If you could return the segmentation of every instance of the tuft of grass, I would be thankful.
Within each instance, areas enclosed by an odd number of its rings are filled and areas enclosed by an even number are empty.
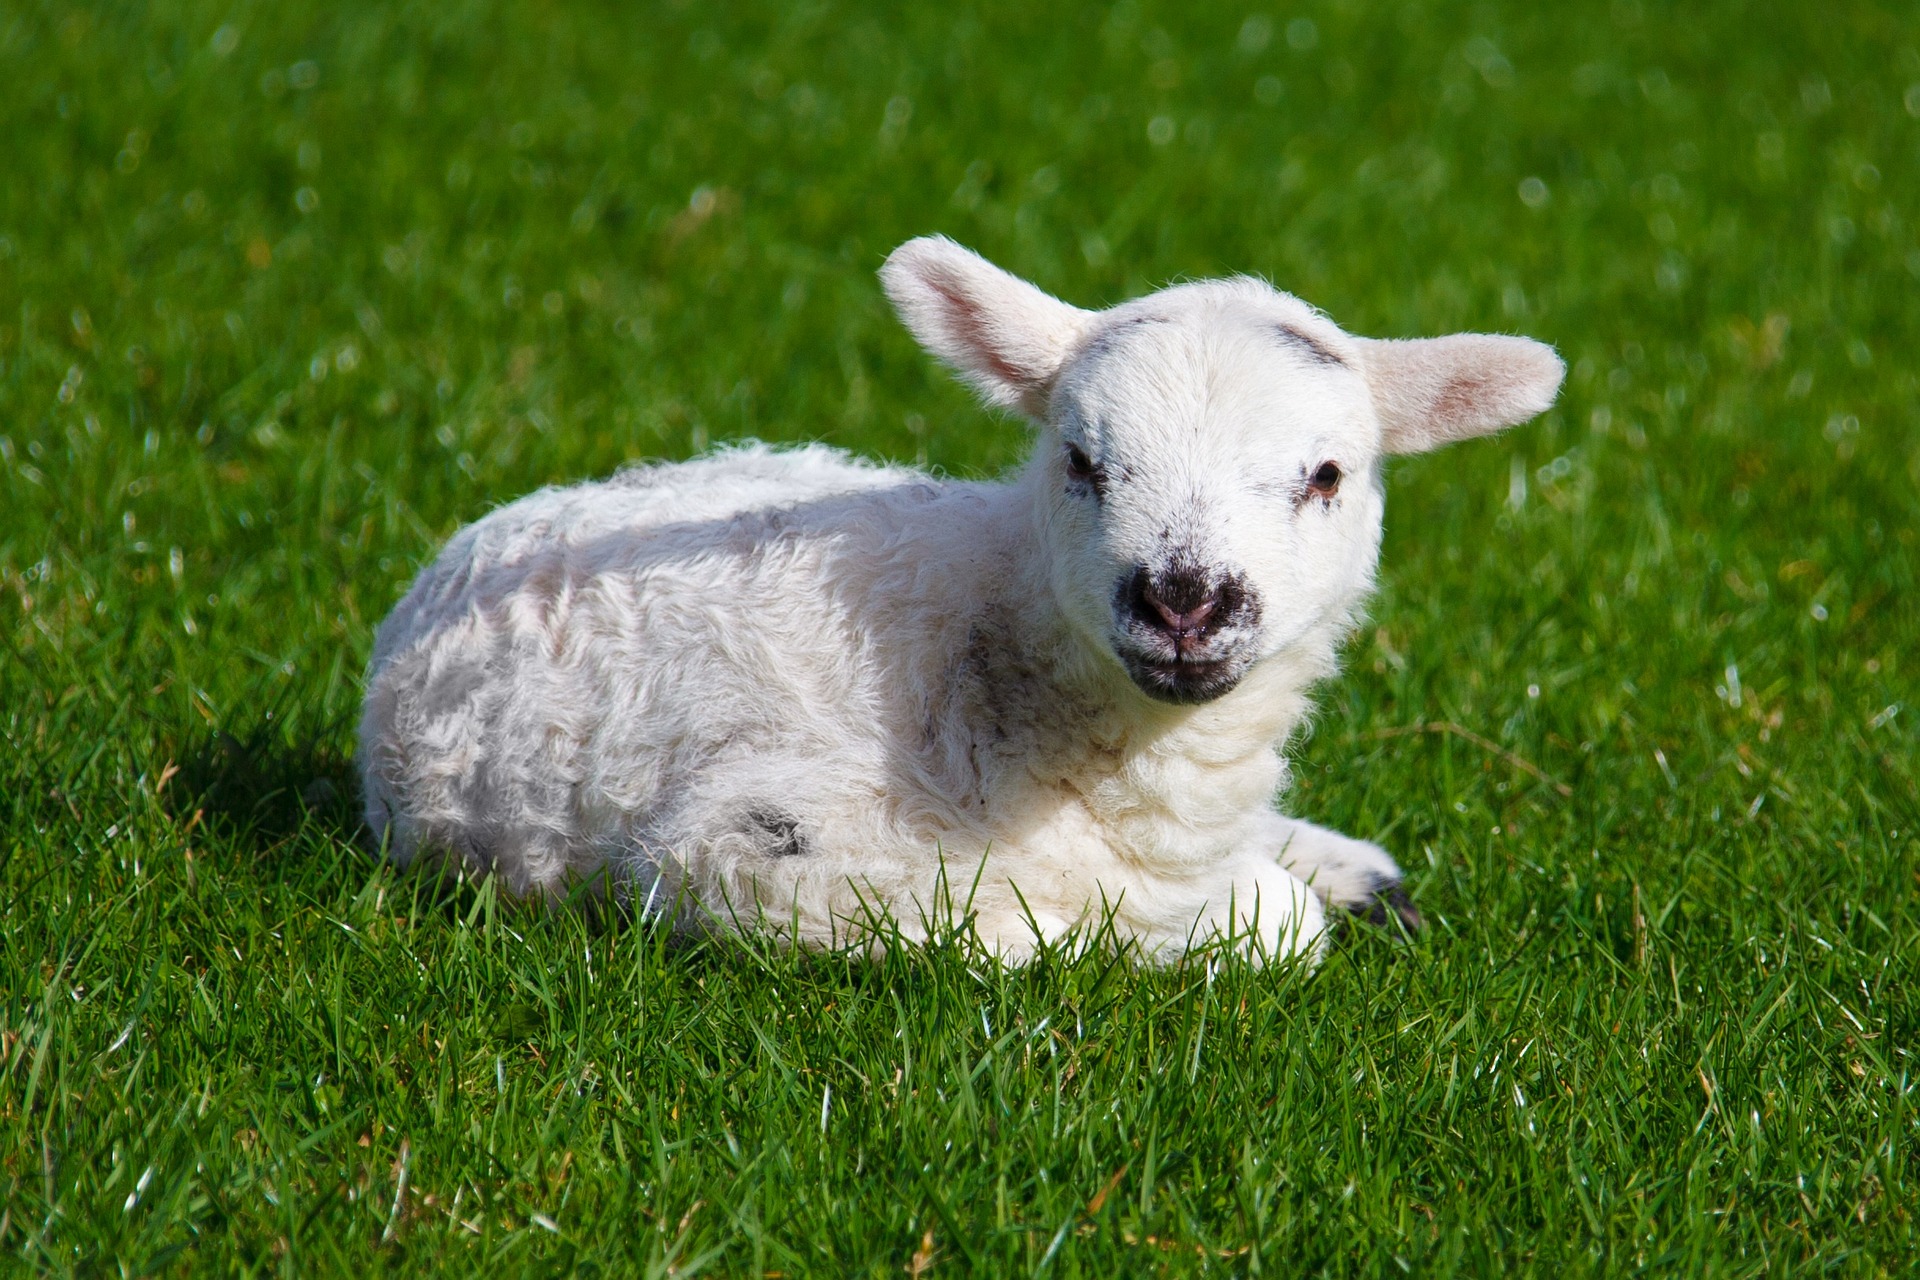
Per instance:
[[[1128,0],[1106,7],[978,6],[884,14],[844,5],[277,5],[14,6],[0,24],[0,1250],[34,1272],[778,1274],[1903,1274],[1916,1256],[1920,922],[1915,576],[1920,480],[1920,38],[1897,5],[1486,3],[1461,11],[1318,1],[1283,11]],[[1522,331],[1558,344],[1572,370],[1560,407],[1529,427],[1395,467],[1381,597],[1296,756],[1295,811],[1386,842],[1407,863],[1429,930],[1410,946],[1356,932],[1313,977],[1211,959],[1156,972],[1094,952],[1000,972],[949,941],[867,962],[740,941],[677,945],[653,930],[501,902],[491,886],[396,874],[359,846],[351,733],[371,630],[448,532],[518,493],[751,433],[987,474],[1020,456],[1023,428],[978,412],[887,317],[871,272],[896,242],[941,229],[1073,301],[1099,305],[1181,276],[1259,271],[1366,334]]]

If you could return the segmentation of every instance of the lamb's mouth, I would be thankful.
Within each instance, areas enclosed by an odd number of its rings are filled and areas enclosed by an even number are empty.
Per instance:
[[[1221,697],[1237,685],[1245,673],[1246,663],[1234,656],[1204,658],[1191,654],[1164,659],[1122,649],[1119,655],[1131,679],[1147,695],[1159,701],[1185,705],[1204,703]]]

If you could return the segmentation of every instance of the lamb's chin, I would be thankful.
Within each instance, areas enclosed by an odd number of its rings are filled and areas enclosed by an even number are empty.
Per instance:
[[[1250,664],[1240,655],[1231,653],[1217,658],[1162,661],[1134,652],[1122,651],[1119,656],[1130,678],[1143,693],[1157,701],[1178,705],[1197,705],[1213,701],[1227,694],[1241,682]]]

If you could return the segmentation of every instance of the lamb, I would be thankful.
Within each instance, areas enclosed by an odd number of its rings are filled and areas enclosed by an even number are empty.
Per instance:
[[[1382,535],[1382,460],[1521,423],[1552,405],[1565,369],[1552,348],[1524,338],[1470,334],[1401,342],[1352,337],[1295,297],[1248,277],[1180,284],[1099,312],[1069,306],[942,237],[904,243],[882,267],[883,286],[910,332],[992,403],[1033,420],[1032,454],[1005,480],[969,483],[861,461],[819,445],[777,450],[754,443],[521,498],[458,532],[378,631],[359,736],[367,825],[396,862],[447,855],[534,896],[602,876],[625,900],[686,927],[772,931],[805,946],[873,939],[876,918],[917,939],[944,910],[965,912],[981,942],[1011,962],[1110,922],[1115,941],[1161,963],[1218,940],[1263,960],[1319,955],[1336,910],[1416,919],[1393,858],[1374,845],[1278,813],[1286,744],[1372,587]]]

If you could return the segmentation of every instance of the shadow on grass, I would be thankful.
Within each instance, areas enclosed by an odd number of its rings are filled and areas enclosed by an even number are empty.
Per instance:
[[[332,867],[330,875],[357,888],[387,863],[380,839],[363,824],[359,775],[353,757],[338,746],[351,738],[342,724],[290,734],[290,719],[268,711],[239,733],[218,730],[198,736],[180,756],[177,774],[166,792],[175,820],[208,833],[207,840],[250,858],[255,871],[279,877],[311,875],[317,862]],[[423,856],[407,868],[391,868],[397,888],[451,923],[504,914],[524,922],[573,909],[596,931],[629,927],[638,915],[624,894],[608,892],[603,879],[582,882],[563,895],[516,897],[490,875],[476,872],[454,855]]]
[[[177,776],[166,793],[177,818],[204,826],[231,843],[253,846],[260,857],[269,860],[290,855],[303,837],[326,836],[375,856],[359,813],[359,786],[352,759],[338,748],[339,734],[330,732],[289,736],[271,715],[237,734],[219,729],[190,742],[179,760]]]

